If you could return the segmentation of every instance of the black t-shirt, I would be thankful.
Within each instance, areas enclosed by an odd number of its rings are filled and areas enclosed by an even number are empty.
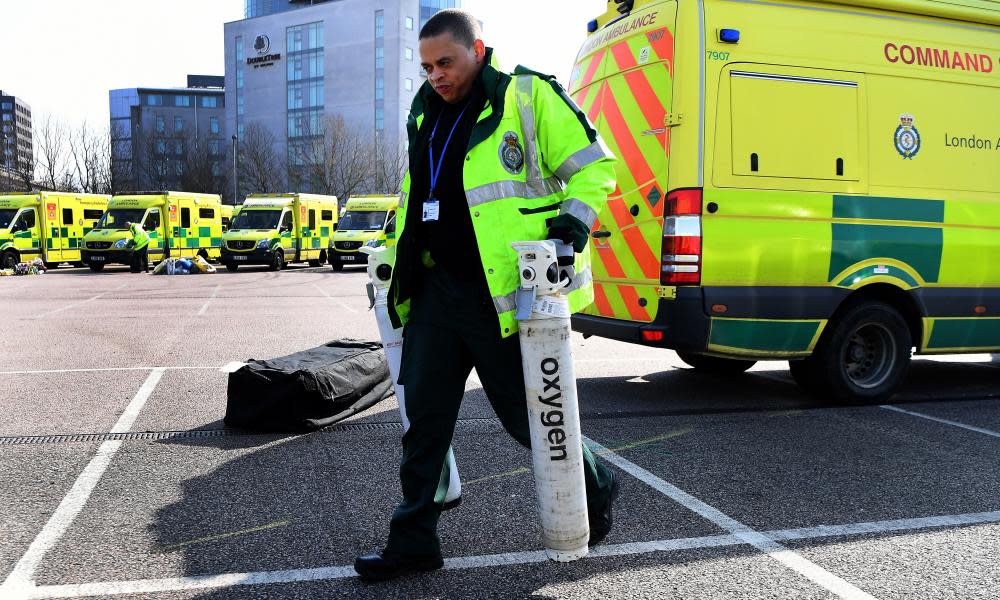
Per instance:
[[[420,250],[428,250],[435,263],[449,272],[454,278],[462,280],[481,280],[485,286],[485,277],[465,193],[463,171],[471,133],[486,103],[482,82],[477,79],[467,100],[454,104],[441,101],[430,108],[422,124],[419,136],[421,142],[418,167],[412,170],[411,195],[413,203],[408,209],[415,212],[417,245]],[[428,150],[429,143],[433,144],[435,166],[441,160],[440,172],[433,195],[439,204],[439,215],[437,221],[423,221],[422,216],[425,201],[430,197],[431,162]],[[436,123],[438,128],[431,143],[430,137]],[[449,143],[448,137],[454,125],[455,129]]]

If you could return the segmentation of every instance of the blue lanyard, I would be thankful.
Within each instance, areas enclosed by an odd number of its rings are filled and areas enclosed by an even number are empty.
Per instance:
[[[438,117],[430,137],[429,146],[430,170],[430,190],[429,197],[433,199],[437,183],[443,163],[446,152],[455,131],[471,102],[470,99],[466,104],[456,120],[441,151],[441,155],[435,166],[433,143],[440,121],[444,111]]]

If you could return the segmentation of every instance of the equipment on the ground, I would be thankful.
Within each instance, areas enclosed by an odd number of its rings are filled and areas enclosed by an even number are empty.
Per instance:
[[[517,293],[517,314],[527,401],[536,492],[546,554],[552,560],[566,562],[587,556],[590,532],[583,465],[582,442],[575,376],[572,359],[569,303],[563,291],[571,281],[561,277],[555,241],[548,240],[512,243],[519,256],[520,286]]]
[[[392,387],[385,358],[378,342],[340,339],[312,349],[269,360],[252,360],[229,375],[225,421],[227,426],[262,431],[301,432],[318,430],[363,411],[391,395]]]
[[[404,432],[409,429],[409,421],[406,415],[404,386],[398,382],[401,362],[403,337],[401,328],[394,328],[389,317],[387,306],[387,297],[395,255],[395,248],[376,247],[363,247],[360,251],[368,255],[368,274],[370,278],[367,288],[371,304],[370,308],[374,308],[377,322],[391,377],[394,385]],[[450,473],[448,490],[445,499],[445,504],[454,503],[461,495],[461,482],[453,451],[450,447],[447,458]]]

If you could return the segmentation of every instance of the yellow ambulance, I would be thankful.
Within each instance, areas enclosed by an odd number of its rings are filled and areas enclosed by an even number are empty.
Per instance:
[[[241,265],[256,264],[268,265],[271,270],[280,270],[290,262],[308,261],[310,266],[318,267],[327,260],[328,245],[337,223],[337,197],[309,194],[288,193],[284,194],[253,194],[248,196],[235,217],[228,232],[223,236],[222,261],[230,271],[236,271]]]
[[[842,400],[880,400],[889,397],[904,380],[913,348],[918,354],[991,352],[1000,349],[1000,111],[1000,3],[975,1],[855,0],[830,1],[640,0],[608,2],[608,11],[591,23],[567,90],[618,157],[618,186],[594,224],[592,238],[595,303],[573,321],[580,333],[675,349],[693,367],[719,373],[743,372],[757,360],[789,359],[793,378],[808,391]]]
[[[50,269],[64,262],[69,262],[81,267],[81,249],[84,236],[102,216],[108,205],[109,196],[99,195],[51,192],[0,194],[0,269],[10,269],[19,263],[41,258]]]
[[[130,237],[127,222],[139,223],[150,236],[148,251],[149,259],[154,262],[167,258],[202,256],[207,260],[219,259],[222,234],[222,206],[220,195],[165,191],[128,193],[112,197],[106,212],[85,237],[82,258],[92,271],[99,272],[108,264],[132,264],[132,250],[127,247]]]
[[[334,271],[341,271],[345,265],[356,265],[367,266],[367,255],[360,253],[359,249],[363,246],[376,247],[383,246],[395,237],[395,216],[399,201],[399,197],[370,195],[371,196],[354,196],[346,204],[336,231],[330,245],[330,263]]]

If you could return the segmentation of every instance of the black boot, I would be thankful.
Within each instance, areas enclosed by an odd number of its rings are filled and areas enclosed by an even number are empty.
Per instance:
[[[406,574],[436,570],[443,566],[443,558],[439,555],[421,556],[403,555],[387,549],[380,552],[376,552],[356,558],[354,566],[355,570],[362,578],[368,580],[385,580],[397,578]]]

